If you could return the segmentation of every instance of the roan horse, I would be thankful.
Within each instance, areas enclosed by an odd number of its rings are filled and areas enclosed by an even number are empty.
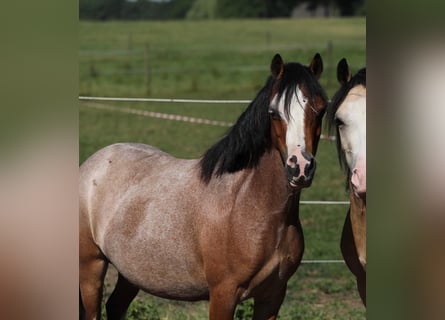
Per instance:
[[[151,146],[132,143],[118,143],[101,149],[84,162],[80,170],[80,293],[86,319],[100,319],[103,281],[109,263],[113,263],[119,273],[116,286],[106,305],[107,319],[123,319],[129,305],[140,289],[163,298],[191,301],[210,299],[209,319],[232,319],[237,302],[254,297],[254,319],[275,319],[284,298],[288,280],[300,264],[304,248],[302,229],[299,218],[299,202],[301,190],[311,184],[316,168],[314,156],[318,146],[322,119],[327,106],[327,99],[318,81],[323,68],[321,56],[316,53],[309,67],[296,63],[285,63],[277,53],[271,62],[271,73],[265,85],[225,136],[206,151],[202,158],[189,160],[178,159]]]
[[[350,205],[343,228],[341,242],[341,250],[347,266],[356,277],[358,290],[362,301],[366,306],[366,68],[361,69],[352,77],[346,59],[341,59],[337,67],[337,78],[341,86],[334,96],[327,110],[328,125],[331,129],[336,128],[337,146],[340,164],[347,174],[347,180],[346,184],[349,191]]]

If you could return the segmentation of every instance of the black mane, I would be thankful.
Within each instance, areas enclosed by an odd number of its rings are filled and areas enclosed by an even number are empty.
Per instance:
[[[341,168],[347,173],[347,188],[351,173],[347,164],[345,155],[341,148],[341,141],[338,129],[336,125],[335,119],[335,115],[339,107],[343,102],[350,90],[358,85],[362,85],[366,88],[366,68],[362,68],[346,83],[340,87],[340,88],[335,94],[328,106],[327,113],[327,121],[328,131],[330,135],[335,128],[336,136],[337,152]]]
[[[269,76],[264,86],[223,138],[207,150],[200,161],[201,173],[201,178],[208,183],[211,179],[213,175],[220,176],[226,173],[233,173],[248,168],[253,168],[257,166],[260,159],[266,151],[269,152],[272,146],[271,135],[271,127],[270,116],[268,111],[272,94],[275,91],[280,99],[285,92],[285,110],[286,116],[288,116],[291,102],[291,98],[296,89],[297,85],[303,84],[307,91],[309,97],[321,96],[325,98],[324,92],[315,78],[310,72],[309,68],[298,63],[289,63],[284,66],[284,72],[281,79],[277,80],[273,76]]]

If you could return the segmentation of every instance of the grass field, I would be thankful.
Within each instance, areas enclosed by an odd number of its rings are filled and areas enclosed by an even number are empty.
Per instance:
[[[227,99],[252,99],[267,77],[271,58],[278,51],[286,61],[297,61],[308,64],[316,51],[323,56],[325,70],[320,80],[330,97],[337,88],[335,69],[338,61],[345,56],[354,71],[366,64],[365,48],[366,19],[330,19],[280,20],[259,20],[140,22],[80,22],[79,83],[80,95],[97,96]],[[225,132],[227,128],[148,118],[136,115],[92,109],[92,102],[80,102],[79,130],[80,163],[102,146],[121,141],[141,142],[153,145],[178,157],[191,158],[198,157]],[[288,292],[280,313],[280,319],[365,319],[365,311],[356,292],[354,279],[344,264],[302,264],[289,283]],[[340,235],[347,207],[340,205],[301,205],[300,215],[305,236],[306,249],[303,259],[342,259],[339,247]],[[315,180],[311,188],[303,191],[302,200],[348,200],[344,188],[344,176],[339,169],[334,142],[323,140],[320,144],[317,156],[318,165]],[[140,292],[129,313],[129,319],[207,319],[207,302],[186,303],[163,300]],[[234,122],[247,105],[222,105],[155,103],[101,102],[101,104]],[[237,310],[237,319],[249,319],[251,303],[247,302]],[[112,269],[107,277],[106,295],[110,294],[114,277]]]

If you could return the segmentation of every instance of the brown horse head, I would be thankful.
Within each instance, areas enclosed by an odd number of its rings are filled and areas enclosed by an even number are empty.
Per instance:
[[[327,102],[325,95],[318,82],[323,69],[323,62],[318,52],[313,58],[309,68],[297,63],[291,63],[285,64],[279,54],[274,55],[271,66],[273,85],[269,109],[272,127],[272,142],[275,148],[279,150],[286,169],[288,180],[291,187],[298,188],[308,187],[311,183],[315,173],[316,163],[314,157],[316,153],[321,132],[321,125]]]
[[[200,163],[202,170],[202,180],[209,182],[214,173],[219,176],[225,173],[232,173],[248,168],[256,167],[264,153],[273,147],[279,151],[286,170],[289,185],[293,188],[301,189],[310,185],[315,173],[315,156],[320,136],[322,119],[327,105],[327,99],[325,93],[317,81],[322,71],[322,59],[317,52],[309,67],[295,62],[285,64],[278,53],[273,57],[271,65],[271,75],[267,80],[265,85],[224,138],[209,149],[204,155]]]

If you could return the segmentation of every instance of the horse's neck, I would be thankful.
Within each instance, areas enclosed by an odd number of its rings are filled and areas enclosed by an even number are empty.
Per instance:
[[[286,176],[280,154],[277,150],[274,149],[264,154],[256,168],[250,170],[246,170],[239,180],[244,190],[251,190],[252,196],[256,197],[257,202],[269,207],[273,210],[281,210],[281,214],[286,215],[286,220],[290,219],[289,224],[295,223],[294,218],[298,218],[300,190],[290,189]]]
[[[213,177],[209,183],[204,188],[203,193],[207,199],[214,196],[216,202],[222,202],[226,205],[231,204],[245,204],[246,208],[250,207],[259,208],[276,213],[280,212],[284,214],[288,211],[292,211],[293,216],[298,215],[298,205],[300,197],[300,192],[290,188],[286,176],[280,154],[277,150],[273,149],[271,151],[264,154],[255,168],[250,168],[244,169],[235,173],[224,174],[219,177]]]
[[[353,191],[351,183],[350,186],[350,212],[351,226],[353,231],[353,235],[356,248],[359,259],[364,268],[366,268],[366,201],[356,196]]]
[[[364,216],[366,215],[366,200],[363,199],[355,195],[353,191],[353,187],[350,181],[349,182],[349,190],[350,190],[349,194],[350,200],[351,212],[353,212],[357,214],[357,215]]]

